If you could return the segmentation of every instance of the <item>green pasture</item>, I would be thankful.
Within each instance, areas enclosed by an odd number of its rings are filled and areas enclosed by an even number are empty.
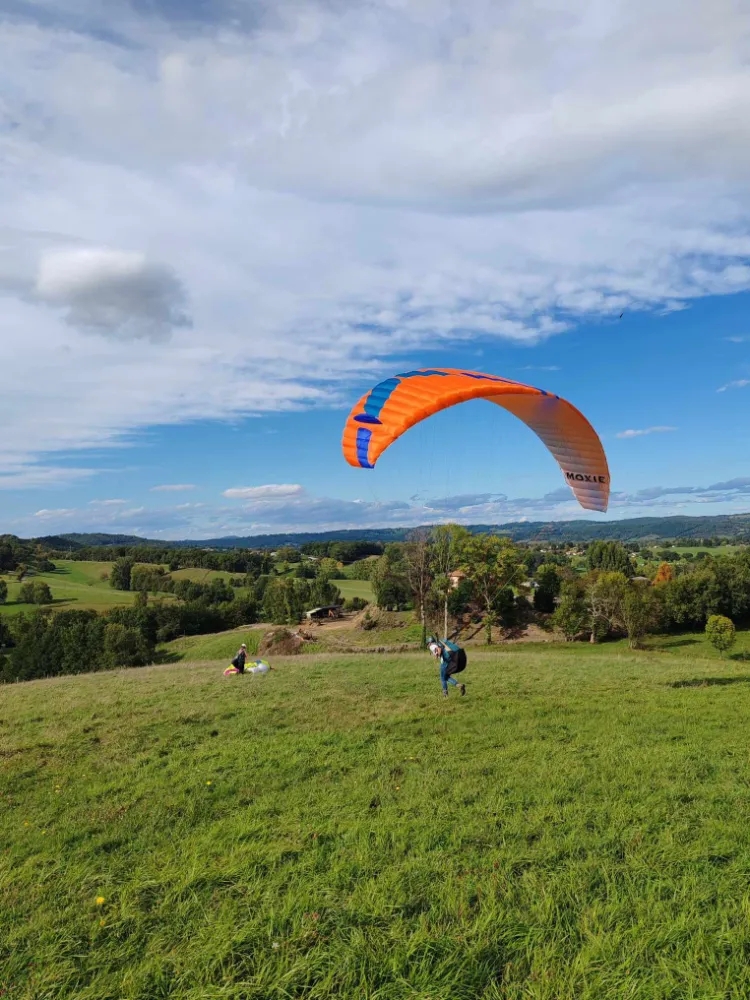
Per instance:
[[[374,600],[374,596],[371,582],[367,580],[336,579],[332,581],[333,585],[337,587],[344,599],[350,599],[358,597],[368,601]]]
[[[23,582],[39,579],[47,583],[52,591],[54,609],[92,609],[101,612],[115,606],[132,604],[135,594],[114,590],[107,580],[101,580],[102,574],[109,573],[112,562],[84,562],[57,560],[55,572],[45,573],[32,573],[25,577]],[[14,614],[31,610],[34,606],[15,603],[22,583],[15,580],[15,575],[10,574],[2,577],[8,583],[8,602],[0,607],[0,614]]]
[[[215,579],[222,579],[228,583],[233,579],[242,579],[245,574],[201,568],[184,568],[173,571],[169,575],[177,581],[182,580],[187,580],[204,584],[208,584]]]
[[[470,651],[466,697],[442,698],[434,667],[426,655],[297,657],[275,662],[278,671],[265,677],[222,677],[224,659],[72,677],[0,687],[0,995],[19,1000],[328,1000],[683,1000],[744,1000],[750,993],[750,756],[747,749],[750,673],[742,662],[691,648],[632,653],[621,647],[567,645]]]
[[[736,545],[729,544],[711,548],[707,548],[699,546],[673,546],[672,550],[684,554],[689,553],[694,555],[699,552],[704,552],[710,555],[722,556],[723,555],[734,555],[746,549],[747,545]],[[656,550],[660,550],[662,546],[655,546]]]

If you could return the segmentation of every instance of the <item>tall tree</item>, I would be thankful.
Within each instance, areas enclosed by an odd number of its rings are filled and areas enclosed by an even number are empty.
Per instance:
[[[434,554],[429,531],[424,528],[420,528],[411,533],[403,549],[403,561],[406,577],[413,596],[415,608],[420,618],[421,630],[421,644],[424,649],[427,643],[427,603],[434,577]]]
[[[608,572],[619,572],[629,578],[634,575],[634,568],[631,558],[621,542],[615,541],[594,541],[587,550],[587,562],[589,570],[600,570]]]
[[[410,596],[408,582],[405,576],[403,559],[401,558],[394,562],[390,554],[386,553],[373,563],[375,563],[371,578],[374,595],[378,607],[388,610],[399,610],[408,605]]]
[[[622,603],[622,620],[628,636],[630,648],[637,649],[641,646],[643,637],[655,628],[658,622],[658,607],[651,588],[647,585],[641,585],[637,581],[629,584],[625,591]]]
[[[114,589],[125,591],[131,590],[131,576],[135,563],[135,559],[128,557],[120,557],[114,563],[110,575],[110,586]]]
[[[539,568],[537,574],[537,588],[534,593],[533,603],[536,610],[545,613],[552,613],[555,609],[555,599],[559,596],[561,585],[561,578],[554,565],[542,564]]]
[[[457,524],[434,526],[431,538],[434,568],[434,577],[432,587],[433,596],[440,603],[443,613],[443,635],[447,638],[448,630],[449,599],[454,586],[450,576],[460,566],[462,549],[471,535],[467,529]]]
[[[497,607],[503,591],[510,586],[519,584],[524,577],[523,555],[520,549],[507,538],[486,534],[472,536],[463,547],[463,558],[465,571],[474,584],[475,596],[481,601],[484,611],[487,644],[492,644],[492,627],[497,621],[498,616]]]
[[[708,618],[705,630],[705,633],[709,641],[720,654],[723,657],[724,652],[731,648],[735,641],[736,635],[734,623],[728,617],[720,615],[713,615]]]
[[[571,641],[586,629],[589,621],[589,616],[582,592],[581,586],[578,581],[567,581],[563,585],[559,602],[552,616],[552,623],[564,634],[566,641]]]
[[[591,629],[590,642],[595,642],[614,628],[624,628],[623,613],[623,604],[628,583],[624,574],[619,572],[601,572],[592,576],[586,590]]]

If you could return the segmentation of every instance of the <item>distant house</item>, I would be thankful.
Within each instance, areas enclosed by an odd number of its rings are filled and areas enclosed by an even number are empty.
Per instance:
[[[311,621],[329,618],[337,618],[341,615],[342,605],[333,605],[315,608],[306,612],[306,618]]]
[[[460,570],[457,570],[448,575],[449,577],[452,589],[457,588],[463,580],[467,578],[467,574]]]

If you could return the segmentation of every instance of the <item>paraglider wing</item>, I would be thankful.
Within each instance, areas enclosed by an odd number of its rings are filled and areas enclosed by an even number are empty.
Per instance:
[[[606,457],[600,439],[587,419],[571,404],[554,394],[502,377],[457,369],[423,369],[397,375],[378,384],[359,401],[347,419],[342,444],[344,455],[350,465],[361,468],[374,468],[378,458],[389,445],[413,425],[443,409],[471,399],[483,398],[513,413],[538,435],[558,462],[565,479],[583,508],[603,512],[607,510],[610,486],[610,478]]]

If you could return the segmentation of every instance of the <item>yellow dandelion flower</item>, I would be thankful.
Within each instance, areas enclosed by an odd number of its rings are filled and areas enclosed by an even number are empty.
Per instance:
[[[210,786],[212,783],[209,779],[206,783],[207,786]]]
[[[100,928],[101,927],[103,927],[106,925],[106,921],[103,919],[101,919],[99,923]]]
[[[105,901],[105,897],[99,896],[96,899],[96,905],[99,906],[103,905]]]

